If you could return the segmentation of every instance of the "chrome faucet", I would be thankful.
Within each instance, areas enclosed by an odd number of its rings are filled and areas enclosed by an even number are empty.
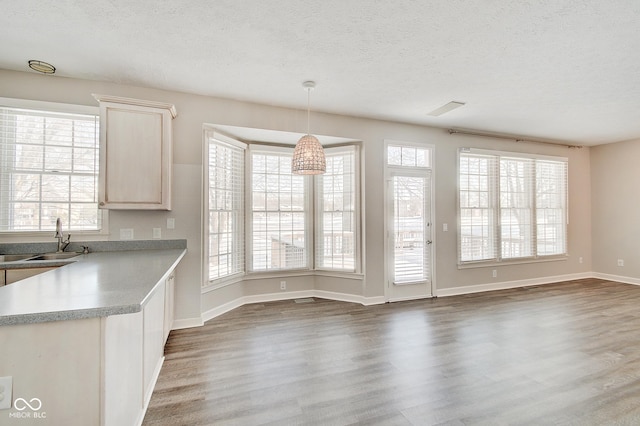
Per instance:
[[[66,241],[64,241],[64,236],[62,230],[62,226],[61,219],[57,217],[56,224],[56,230],[55,237],[58,241],[57,252],[59,253],[63,252],[70,243],[70,239],[71,235],[69,234],[68,233]]]

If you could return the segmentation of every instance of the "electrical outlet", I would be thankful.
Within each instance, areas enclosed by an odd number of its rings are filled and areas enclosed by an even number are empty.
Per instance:
[[[0,377],[0,409],[7,409],[11,408],[12,404],[12,376],[8,376],[6,377]]]
[[[497,277],[497,271],[498,270],[494,269],[492,271],[492,277],[495,278]]]
[[[280,289],[282,290],[286,290],[286,281],[281,281],[280,284]]]
[[[623,259],[619,259],[617,260],[617,264],[619,267],[623,267],[624,265],[624,261]]]
[[[127,229],[120,229],[120,240],[133,240],[134,236],[134,232],[133,229],[129,228],[125,228]]]
[[[448,230],[448,225],[447,223],[443,223],[443,232],[447,232]]]
[[[168,218],[167,221],[167,229],[175,229],[175,218]]]
[[[160,239],[161,237],[161,228],[153,228],[153,238],[156,239]]]
[[[583,262],[583,257],[579,257],[579,263],[582,264]]]

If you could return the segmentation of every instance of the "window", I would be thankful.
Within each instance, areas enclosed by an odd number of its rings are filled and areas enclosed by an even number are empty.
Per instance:
[[[387,166],[416,167],[425,168],[430,167],[431,163],[430,154],[431,152],[429,148],[425,148],[402,145],[390,144],[387,147]]]
[[[205,273],[208,279],[202,286],[223,285],[244,273],[299,270],[317,270],[353,273],[359,270],[360,233],[359,224],[359,148],[354,145],[325,148],[327,171],[324,175],[312,176],[293,175],[291,171],[293,148],[261,144],[245,144],[225,136],[214,130],[205,128],[205,199],[205,249],[208,260]]]
[[[499,164],[500,172],[500,215],[502,259],[530,257],[533,253],[533,231],[532,227],[533,201],[533,172],[532,168],[534,163],[533,159],[502,157]]]
[[[309,210],[306,186],[304,176],[293,175],[291,171],[292,150],[261,146],[253,146],[251,152],[251,250],[252,254],[251,271],[261,271],[308,268],[308,257],[307,214]]]
[[[325,174],[317,176],[315,193],[317,214],[316,225],[316,241],[315,260],[316,268],[340,270],[355,272],[356,268],[356,247],[358,239],[356,224],[357,207],[356,192],[357,181],[356,164],[356,147],[352,146],[325,149],[327,169]]]
[[[235,141],[224,141],[221,136],[216,136],[211,130],[205,134],[208,141],[208,229],[208,275],[209,281],[215,280],[244,272],[244,145]]]
[[[0,107],[0,232],[19,232],[50,231],[55,229],[56,218],[61,218],[64,228],[70,231],[96,231],[102,228],[102,215],[97,204],[99,151],[99,117],[95,114],[76,114],[7,107]]]
[[[535,259],[540,257],[566,254],[566,240],[567,159],[563,158],[463,149],[459,155],[459,262],[498,261],[518,259]]]

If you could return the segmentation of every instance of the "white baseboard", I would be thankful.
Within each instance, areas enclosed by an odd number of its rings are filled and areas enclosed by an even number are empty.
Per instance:
[[[611,274],[595,273],[592,276],[595,278],[603,279],[613,281],[629,284],[640,285],[640,279],[636,278],[621,276]]]
[[[370,297],[334,292],[325,291],[321,290],[315,290],[313,296],[314,297],[322,298],[331,300],[342,301],[346,302],[357,303],[367,306],[379,304],[384,304],[385,302],[384,296]]]
[[[391,298],[388,302],[396,302],[411,301],[415,300],[430,299],[434,297],[431,295],[425,295],[427,296],[414,297],[408,296],[410,297]]]
[[[201,326],[205,322],[246,304],[261,303],[310,297],[314,297],[345,302],[357,303],[367,306],[386,303],[384,296],[369,297],[319,290],[306,290],[304,291],[262,294],[242,297],[203,312],[201,319],[175,320],[173,329]],[[436,289],[434,296],[442,297],[516,288],[538,285],[542,285],[574,280],[590,278],[599,278],[631,284],[640,285],[640,279],[588,272],[569,274],[512,281],[440,289]]]
[[[359,303],[366,306],[385,303],[384,297],[370,297],[318,290],[306,290],[304,291],[274,293],[246,296],[236,299],[218,307],[213,308],[206,311],[201,315],[204,322],[205,322],[246,304],[262,303],[285,300],[290,300],[302,298],[313,297],[355,303]]]
[[[209,320],[219,316],[223,314],[239,307],[243,305],[242,300],[244,298],[239,298],[226,303],[217,307],[208,310],[202,313],[202,318],[203,322],[209,321]]]
[[[204,322],[202,317],[195,317],[197,318],[175,319],[171,329],[174,330],[189,328],[202,326]]]
[[[550,284],[565,281],[589,278],[593,278],[594,274],[590,271],[585,273],[569,274],[512,281],[458,287],[439,289],[437,289],[437,297],[443,297],[491,291],[500,290],[538,285]]]
[[[243,305],[247,304],[260,303],[285,300],[290,300],[302,298],[313,297],[315,292],[312,290],[302,290],[304,291],[283,292],[262,294],[249,296],[245,296],[240,299]]]

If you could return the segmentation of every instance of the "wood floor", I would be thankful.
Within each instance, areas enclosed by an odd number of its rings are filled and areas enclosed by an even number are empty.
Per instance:
[[[207,322],[204,327],[171,332],[166,351],[166,358],[143,425],[496,425],[640,425],[640,287],[592,279],[543,286],[427,300],[369,306],[317,299],[308,304],[289,301],[247,305]]]

